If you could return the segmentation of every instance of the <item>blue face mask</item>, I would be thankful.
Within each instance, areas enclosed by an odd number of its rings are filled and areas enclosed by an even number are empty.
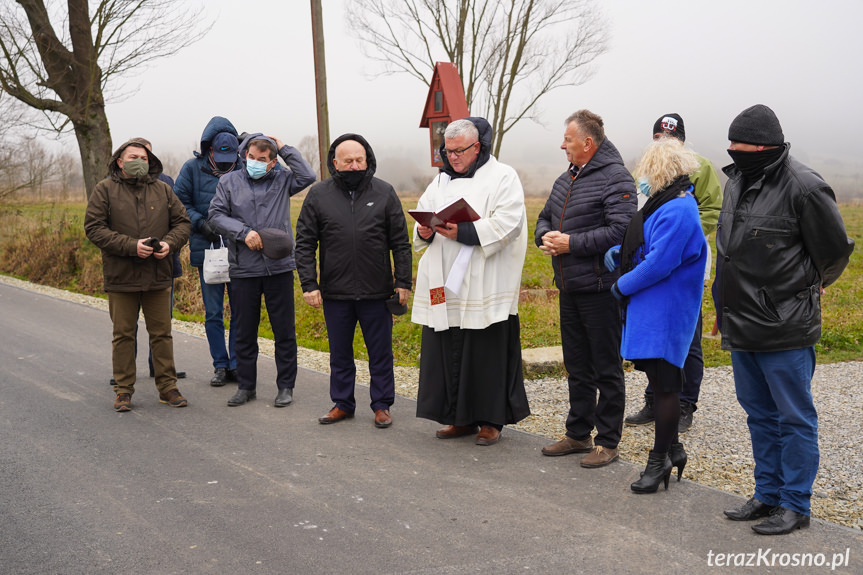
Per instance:
[[[247,159],[246,164],[246,168],[247,172],[252,179],[258,179],[266,175],[267,171],[267,163],[251,159]]]
[[[638,181],[638,187],[640,192],[649,198],[651,191],[651,187],[646,178],[640,178]]]

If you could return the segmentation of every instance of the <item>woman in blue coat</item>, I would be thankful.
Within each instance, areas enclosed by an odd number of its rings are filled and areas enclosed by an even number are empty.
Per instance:
[[[650,144],[635,170],[639,191],[649,196],[647,203],[634,216],[627,228],[622,245],[609,250],[604,261],[611,270],[620,264],[622,275],[612,287],[612,292],[622,303],[624,323],[620,355],[634,362],[635,368],[645,373],[655,392],[655,437],[646,468],[640,480],[630,486],[635,493],[654,493],[663,480],[667,489],[671,468],[677,466],[679,481],[688,458],[678,438],[679,394],[684,378],[683,365],[695,331],[702,300],[704,271],[708,249],[702,230],[692,184],[687,176],[699,168],[697,155],[674,139],[667,138]]]

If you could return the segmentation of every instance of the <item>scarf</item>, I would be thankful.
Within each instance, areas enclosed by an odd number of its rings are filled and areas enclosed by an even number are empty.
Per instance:
[[[763,174],[766,168],[776,162],[785,151],[785,146],[780,146],[775,148],[752,152],[733,150],[727,151],[736,167],[743,175],[747,181],[752,182],[759,180]]]
[[[232,163],[228,169],[224,170],[220,170],[211,153],[208,153],[207,156],[209,165],[214,176],[219,177],[234,170],[236,162]]]
[[[632,270],[643,257],[639,252],[643,250],[644,240],[644,224],[648,218],[662,206],[668,202],[680,196],[682,192],[692,190],[693,186],[687,174],[672,181],[666,188],[650,197],[646,203],[632,218],[626,229],[620,252],[621,273],[624,274]]]

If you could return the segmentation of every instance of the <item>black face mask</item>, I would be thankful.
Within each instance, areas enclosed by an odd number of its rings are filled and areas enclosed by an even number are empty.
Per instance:
[[[235,162],[214,162],[217,169],[221,172],[225,173],[231,171],[235,166]]]
[[[748,151],[728,150],[728,153],[736,167],[737,167],[747,180],[752,181],[759,179],[763,174],[765,169],[772,164],[777,161],[784,151],[784,146],[760,151]]]
[[[367,174],[367,170],[349,170],[347,171],[339,171],[341,179],[348,191],[356,191]]]

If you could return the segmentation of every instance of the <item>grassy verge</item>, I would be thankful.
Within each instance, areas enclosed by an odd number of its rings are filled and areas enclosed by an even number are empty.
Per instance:
[[[0,205],[0,272],[25,280],[91,295],[103,296],[100,253],[86,238],[83,231],[84,204],[28,204],[24,205]],[[838,282],[827,290],[822,300],[823,336],[816,348],[821,363],[863,359],[863,258],[859,248],[852,256],[850,265]],[[520,310],[523,347],[539,347],[559,345],[559,313],[549,260],[530,240],[522,276],[523,295]],[[196,270],[189,265],[187,248],[180,254],[185,274],[175,282],[175,318],[202,322],[204,314]],[[299,346],[328,352],[323,313],[304,304],[298,281],[295,285],[296,325]],[[420,346],[420,327],[410,322],[410,314],[394,319],[394,355],[397,365],[417,366]],[[843,205],[841,209],[848,232],[860,246],[863,236],[863,206]],[[703,345],[707,367],[730,364],[729,355],[720,349],[719,339],[705,339]],[[532,197],[527,203],[530,238],[544,201]],[[708,289],[705,294],[703,307],[705,331],[713,325],[715,315]],[[354,339],[358,358],[368,359],[359,329]],[[260,331],[260,336],[272,338],[271,326],[264,309]],[[302,199],[293,199],[292,214],[296,220]],[[415,207],[416,199],[404,199],[404,210]],[[419,257],[414,257],[414,278]]]

